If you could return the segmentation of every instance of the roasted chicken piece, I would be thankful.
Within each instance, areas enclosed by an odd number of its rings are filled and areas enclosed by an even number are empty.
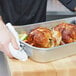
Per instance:
[[[34,46],[42,48],[47,48],[56,46],[60,44],[61,38],[61,33],[57,31],[52,30],[54,31],[47,29],[49,28],[42,27],[38,27],[34,29],[29,33],[27,40],[27,44],[28,43]]]
[[[74,42],[76,41],[76,25],[72,24],[64,23],[62,23],[58,25],[54,28],[54,30],[59,31],[61,32],[62,36],[62,43],[64,44]]]

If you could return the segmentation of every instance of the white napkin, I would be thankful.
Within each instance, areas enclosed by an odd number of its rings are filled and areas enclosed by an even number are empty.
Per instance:
[[[17,42],[20,49],[18,50],[14,49],[11,43],[9,43],[9,48],[10,52],[14,58],[15,57],[17,59],[22,60],[20,61],[25,61],[29,58],[28,57],[26,53],[20,46],[20,44],[18,34],[15,30],[11,23],[7,23],[6,25],[8,28],[10,32],[12,32],[16,39],[16,43]]]

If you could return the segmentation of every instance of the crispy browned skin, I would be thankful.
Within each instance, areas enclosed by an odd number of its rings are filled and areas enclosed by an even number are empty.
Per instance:
[[[32,30],[28,36],[27,42],[32,45],[37,47],[44,48],[48,48],[54,46],[55,40],[52,36],[52,31],[47,28],[41,27],[37,27],[39,28],[34,28],[36,29]]]
[[[75,42],[76,40],[76,25],[72,24],[64,23],[60,23],[62,24],[57,25],[54,29],[61,32],[62,36],[62,41],[65,43]]]

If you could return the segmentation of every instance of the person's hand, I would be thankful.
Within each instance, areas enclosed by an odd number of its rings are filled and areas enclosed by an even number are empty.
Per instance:
[[[13,57],[10,52],[9,49],[9,43],[11,42],[13,46],[15,49],[20,49],[18,47],[18,43],[17,45],[16,40],[12,33],[10,32],[9,31],[5,25],[5,24],[0,22],[0,51],[4,52],[5,54],[11,58]]]

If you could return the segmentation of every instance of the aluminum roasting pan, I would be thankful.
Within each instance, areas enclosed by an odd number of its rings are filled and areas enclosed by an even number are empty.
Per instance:
[[[25,50],[31,59],[38,62],[47,62],[52,61],[63,58],[68,56],[75,55],[76,53],[76,42],[72,42],[74,43],[71,43],[59,46],[51,48],[40,48],[32,46],[26,43],[24,43],[25,45]],[[51,28],[55,27],[56,25],[61,23],[64,22],[76,24],[76,17],[72,17],[70,18],[61,19],[57,20],[44,22],[40,23],[32,24],[25,26],[27,25],[19,26],[15,26],[16,31],[19,33],[21,33],[25,31],[28,33],[30,33],[28,32],[35,28],[40,26],[44,27]]]

